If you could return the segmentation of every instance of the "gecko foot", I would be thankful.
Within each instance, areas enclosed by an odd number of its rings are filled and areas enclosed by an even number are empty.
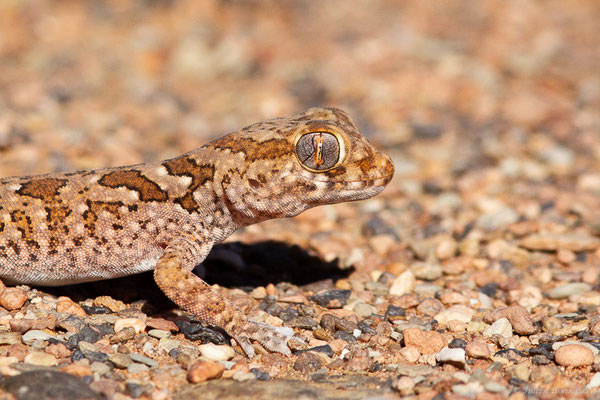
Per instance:
[[[238,331],[233,333],[233,337],[242,348],[248,357],[252,358],[254,354],[254,349],[250,341],[251,340],[257,341],[266,348],[269,352],[277,352],[289,357],[292,354],[287,344],[288,339],[293,336],[293,331],[288,328],[278,328],[267,324],[251,321],[247,321]]]

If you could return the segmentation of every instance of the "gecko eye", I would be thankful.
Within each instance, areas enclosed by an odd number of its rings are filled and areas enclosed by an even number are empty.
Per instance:
[[[296,152],[298,157],[304,166],[310,169],[317,170],[326,170],[335,166],[339,160],[340,152],[340,145],[335,135],[325,132],[312,132],[304,135],[297,141],[296,148]]]

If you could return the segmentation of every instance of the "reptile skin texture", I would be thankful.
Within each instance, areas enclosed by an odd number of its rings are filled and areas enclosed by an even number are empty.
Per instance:
[[[209,324],[222,328],[235,339],[249,358],[254,355],[253,341],[257,341],[270,351],[291,355],[287,343],[289,336],[268,325],[251,321],[228,300],[190,271],[204,260],[214,244],[223,240],[239,228],[273,218],[292,217],[314,206],[369,198],[381,192],[393,177],[394,169],[391,159],[371,146],[345,112],[331,108],[314,108],[297,115],[256,123],[175,158],[159,162],[112,168],[0,179],[0,278],[8,282],[38,285],[59,285],[112,278],[153,270],[156,284],[176,304]]]

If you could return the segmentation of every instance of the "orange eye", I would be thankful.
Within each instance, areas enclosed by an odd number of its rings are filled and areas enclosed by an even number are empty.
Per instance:
[[[299,138],[296,144],[296,153],[303,166],[309,169],[320,171],[327,170],[334,167],[338,163],[340,155],[340,145],[335,135],[327,132],[310,132]]]

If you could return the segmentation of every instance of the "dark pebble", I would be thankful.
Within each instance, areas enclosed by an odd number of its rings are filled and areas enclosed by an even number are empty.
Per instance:
[[[318,304],[323,307],[330,308],[342,308],[346,303],[351,294],[350,290],[333,289],[320,292],[310,297],[310,299]]]
[[[532,358],[532,363],[535,365],[547,365],[551,363],[551,362],[546,356],[542,355],[537,355]]]
[[[93,361],[104,362],[108,361],[109,356],[107,354],[99,352],[83,352],[83,355],[88,359],[93,362]]]
[[[70,336],[67,342],[67,347],[69,350],[73,350],[77,348],[79,343],[81,340],[79,334],[74,334]]]
[[[418,138],[425,139],[436,139],[440,137],[443,133],[443,129],[441,125],[437,124],[413,123],[411,126],[414,136]]]
[[[457,338],[454,338],[448,345],[449,348],[458,348],[463,349],[466,347],[467,343],[465,340]]]
[[[297,358],[293,366],[294,370],[304,373],[313,372],[319,370],[322,366],[322,362],[321,358],[317,355],[311,352],[302,352]]]
[[[316,320],[315,322],[313,318],[306,316],[302,317],[298,317],[290,321],[288,321],[286,325],[288,325],[293,328],[306,329],[311,330],[317,326]]]
[[[123,343],[134,338],[136,334],[135,330],[132,326],[127,326],[120,330],[116,333],[110,337],[110,343],[114,344],[117,343]]]
[[[283,320],[284,322],[293,320],[293,319],[298,317],[299,315],[297,309],[290,307],[288,307],[283,311],[279,314],[279,318]]]
[[[256,379],[260,381],[269,381],[271,380],[271,376],[268,373],[257,368],[253,368],[249,370],[251,371],[250,372],[255,375]]]
[[[45,370],[37,370],[22,373],[18,375],[4,379],[0,384],[0,388],[12,394],[17,400],[40,400],[63,399],[78,399],[99,400],[103,397],[93,392],[87,385],[77,378],[69,374],[60,372]]]
[[[143,386],[132,382],[129,382],[125,384],[125,394],[133,398],[139,398],[143,395],[145,391]]]
[[[406,311],[404,308],[392,305],[389,305],[386,310],[385,314],[385,318],[390,321],[393,321],[400,318],[405,316],[406,315]]]
[[[526,382],[520,379],[513,377],[511,377],[508,382],[510,385],[519,387],[525,384]]]
[[[372,216],[364,226],[363,229],[363,233],[367,236],[374,236],[384,234],[393,234],[393,231],[383,219],[377,215]]]
[[[537,346],[528,350],[529,355],[532,356],[540,355],[545,357],[551,361],[555,360],[554,359],[554,353],[552,349],[552,344],[550,343],[545,343]]]
[[[479,289],[479,291],[491,298],[494,298],[498,289],[498,284],[496,283],[490,283],[483,286]]]
[[[380,371],[383,369],[384,365],[378,362],[375,362],[370,366],[369,371],[370,372],[372,373]]]
[[[280,305],[276,303],[271,303],[261,302],[259,306],[259,308],[271,315],[275,316],[279,316],[284,310],[284,308]]]
[[[77,333],[79,337],[80,342],[82,340],[91,343],[95,343],[102,338],[102,334],[100,332],[97,328],[86,325]]]
[[[48,340],[48,344],[62,344],[68,347],[68,342],[56,339],[57,338],[49,338]]]
[[[95,329],[100,333],[101,337],[112,335],[115,333],[113,325],[106,323],[104,324],[95,324],[91,327]]]
[[[82,307],[84,310],[88,315],[99,314],[111,314],[112,312],[109,308],[102,306],[87,306],[83,305]]]
[[[69,316],[61,320],[57,321],[57,326],[60,328],[65,330],[69,332],[77,332],[81,330],[85,325],[85,323],[82,318],[73,315],[69,315]]]
[[[179,329],[184,335],[186,339],[193,341],[201,341],[202,343],[227,344],[228,342],[225,333],[210,328],[204,324],[196,321],[192,322],[184,320],[180,320],[175,322]]]
[[[525,353],[513,348],[506,348],[508,349],[503,349],[498,351],[493,355],[496,356],[501,356],[510,359],[516,356],[524,357],[528,357],[528,354]]]
[[[356,342],[356,338],[351,334],[348,333],[344,331],[338,331],[333,334],[334,339],[341,339],[349,343],[353,343]]]
[[[74,362],[78,361],[86,357],[84,355],[80,350],[76,349],[72,352],[71,359],[71,361]]]

